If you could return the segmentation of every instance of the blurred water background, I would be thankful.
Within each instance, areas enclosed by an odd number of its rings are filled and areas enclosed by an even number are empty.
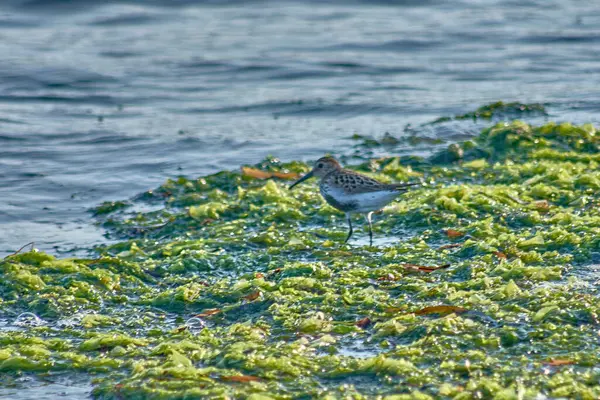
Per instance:
[[[456,121],[432,127],[419,125],[438,117],[464,113],[496,100],[545,103],[550,116],[534,118],[599,124],[600,90],[600,9],[596,2],[545,0],[466,0],[449,2],[434,0],[376,1],[286,1],[96,0],[5,0],[0,3],[0,231],[0,257],[14,251],[29,241],[52,253],[83,253],[105,240],[102,230],[94,225],[89,209],[106,200],[126,199],[178,175],[196,176],[258,162],[270,153],[284,160],[317,158],[327,152],[340,155],[353,153],[352,134],[380,137],[386,132],[398,138],[406,134],[408,124],[412,135],[442,139],[446,144],[476,134],[482,125],[468,121]],[[433,144],[425,142],[418,146],[400,145],[391,154],[432,152]]]

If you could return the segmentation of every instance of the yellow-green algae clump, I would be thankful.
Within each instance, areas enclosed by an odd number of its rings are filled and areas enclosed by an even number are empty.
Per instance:
[[[600,398],[600,377],[598,343],[600,303],[593,266],[600,260],[599,140],[594,127],[549,124],[535,128],[519,121],[486,128],[475,140],[461,144],[454,162],[441,162],[439,157],[408,163],[401,157],[366,161],[357,168],[383,180],[408,180],[424,182],[378,216],[374,227],[379,243],[370,248],[360,233],[346,246],[344,217],[323,202],[313,182],[291,193],[282,181],[257,181],[229,171],[193,180],[179,178],[117,207],[103,205],[97,217],[119,244],[98,248],[98,258],[60,260],[42,253],[30,252],[11,256],[0,262],[0,306],[4,318],[13,319],[23,312],[34,312],[42,322],[17,329],[0,331],[0,369],[5,374],[49,374],[67,371],[93,374],[93,397],[104,399],[243,398],[255,399],[362,398],[403,399],[533,399],[539,396],[586,399]],[[310,167],[301,163],[281,164],[271,158],[257,167],[303,173]],[[135,204],[149,204],[154,211],[135,212]]]

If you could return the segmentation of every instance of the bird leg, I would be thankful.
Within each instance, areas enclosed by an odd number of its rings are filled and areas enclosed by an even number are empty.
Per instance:
[[[349,230],[348,235],[344,242],[345,243],[347,243],[351,236],[352,236],[353,230],[351,219],[351,217],[350,213],[346,213],[346,217],[349,225]]]
[[[370,246],[374,245],[373,244],[373,240],[372,223],[372,216],[373,212],[369,212],[366,216],[367,222],[368,222],[369,230]]]

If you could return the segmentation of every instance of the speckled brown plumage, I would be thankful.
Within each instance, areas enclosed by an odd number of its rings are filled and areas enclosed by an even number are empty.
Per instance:
[[[407,185],[401,184],[387,184],[380,182],[375,179],[347,169],[339,169],[332,172],[322,178],[321,185],[331,185],[339,187],[343,189],[346,194],[354,194],[380,191],[385,190],[399,190]]]

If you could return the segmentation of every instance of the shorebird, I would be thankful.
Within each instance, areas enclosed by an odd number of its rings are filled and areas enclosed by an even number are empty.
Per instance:
[[[314,176],[320,178],[320,193],[331,206],[345,213],[349,227],[349,231],[344,243],[348,242],[353,232],[351,214],[356,213],[366,214],[369,230],[370,245],[372,245],[373,234],[372,229],[372,213],[381,209],[407,190],[407,187],[417,184],[410,183],[386,184],[364,175],[344,168],[333,157],[327,156],[319,159],[312,170],[289,186],[290,190],[300,183]]]

